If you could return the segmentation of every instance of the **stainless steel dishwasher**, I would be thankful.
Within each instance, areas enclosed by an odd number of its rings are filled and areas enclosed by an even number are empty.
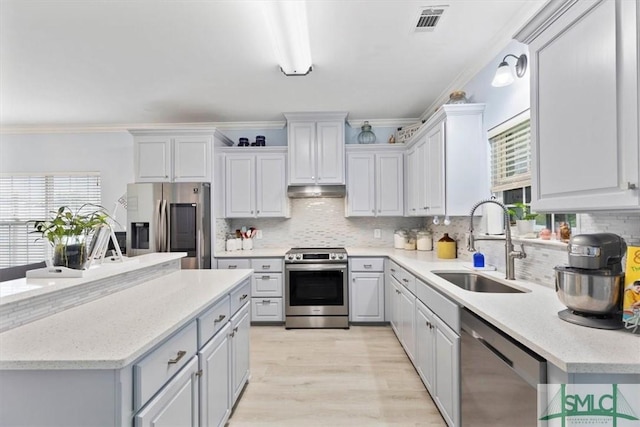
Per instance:
[[[521,345],[466,309],[462,309],[461,314],[461,423],[462,427],[484,427],[515,426],[524,427],[537,425],[537,384],[546,383],[546,360]]]

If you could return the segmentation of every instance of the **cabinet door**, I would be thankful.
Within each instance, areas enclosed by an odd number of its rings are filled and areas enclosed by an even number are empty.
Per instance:
[[[415,186],[416,196],[415,204],[416,202],[417,215],[424,216],[430,215],[428,203],[429,182],[431,178],[431,172],[429,169],[429,146],[427,137],[425,136],[416,144],[415,165],[415,177],[418,179]]]
[[[228,154],[225,160],[225,216],[229,218],[255,217],[255,156],[250,154],[244,155]]]
[[[402,153],[377,153],[376,158],[376,216],[403,216],[404,212],[404,178],[403,157]]]
[[[397,280],[391,276],[389,276],[390,280],[391,290],[390,302],[391,316],[391,321],[390,319],[391,326],[399,340],[401,340],[401,331],[400,312],[401,308],[400,304],[401,300],[401,295],[400,288],[401,286]]]
[[[316,157],[315,134],[315,122],[289,122],[288,127],[289,172],[289,184],[316,184]]]
[[[200,427],[223,427],[231,412],[229,356],[229,334],[230,326],[228,322],[202,349],[199,353],[200,368],[202,372],[200,383]]]
[[[532,141],[532,208],[542,211],[581,211],[637,207],[640,201],[638,123],[638,1],[604,1],[600,2],[577,2],[531,43],[532,61],[531,87],[532,99],[531,119]]]
[[[136,182],[167,182],[172,179],[171,168],[171,138],[163,136],[141,136],[135,138],[135,147],[134,156],[135,164]]]
[[[371,153],[349,153],[347,159],[348,169],[347,196],[347,216],[375,216],[375,155]]]
[[[420,301],[416,299],[415,322],[416,342],[415,365],[417,371],[424,383],[428,391],[433,394],[434,390],[433,380],[435,369],[435,325],[433,313]]]
[[[344,138],[344,122],[340,121],[333,121],[331,122],[318,122],[316,130],[317,156],[317,182],[320,184],[345,184],[344,170],[345,143]]]
[[[407,203],[407,216],[418,216],[418,188],[419,180],[417,164],[417,147],[413,145],[406,154],[406,161],[407,167],[406,174],[407,188],[406,193]]]
[[[288,208],[288,198],[286,194],[286,157],[284,154],[278,155],[264,155],[258,154],[256,157],[256,215],[259,217],[286,217]]]
[[[410,360],[414,363],[415,359],[415,300],[415,296],[402,285],[400,288],[401,293],[400,312],[400,321],[402,325],[401,330],[402,344]]]
[[[437,125],[427,133],[426,140],[425,154],[427,161],[425,168],[428,172],[425,183],[426,195],[425,207],[427,215],[445,215],[445,194],[444,181],[445,177],[444,164],[444,146],[445,142],[444,121]]]
[[[460,380],[459,376],[460,366],[460,337],[451,329],[438,318],[434,316],[435,324],[435,364],[436,368],[435,377],[435,389],[434,398],[441,411],[442,415],[450,426],[460,426]]]
[[[350,320],[356,322],[380,322],[384,321],[384,273],[351,273],[350,292]]]
[[[178,137],[174,138],[174,168],[173,172],[175,182],[211,182],[211,138],[204,136],[191,136],[189,137]]]
[[[195,355],[182,370],[168,383],[161,390],[134,418],[134,427],[140,427],[147,426],[151,427],[198,426],[198,382],[197,378],[198,364],[198,359]]]
[[[231,330],[230,334],[231,338],[231,384],[232,408],[241,392],[249,376],[250,325],[250,304],[246,303],[231,319]]]

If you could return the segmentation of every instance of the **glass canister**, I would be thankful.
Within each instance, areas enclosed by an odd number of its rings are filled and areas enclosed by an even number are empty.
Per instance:
[[[416,232],[413,230],[408,233],[408,237],[406,243],[405,241],[404,249],[407,250],[416,250]]]
[[[417,250],[422,251],[429,251],[433,250],[433,241],[431,232],[428,230],[420,230],[417,234]]]
[[[394,232],[394,248],[397,249],[404,249],[406,241],[407,243],[408,241],[408,235],[407,231],[403,229],[399,229]]]

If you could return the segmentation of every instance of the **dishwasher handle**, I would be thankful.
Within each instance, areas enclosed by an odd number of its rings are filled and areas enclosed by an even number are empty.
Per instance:
[[[546,360],[534,352],[499,330],[467,309],[461,309],[461,328],[463,333],[467,333],[473,339],[477,341],[500,359],[530,385],[535,388],[538,384],[542,384],[546,383],[547,370],[546,367]]]

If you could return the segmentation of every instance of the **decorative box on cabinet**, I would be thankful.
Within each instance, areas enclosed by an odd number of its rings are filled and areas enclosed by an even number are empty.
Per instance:
[[[407,183],[407,216],[467,216],[473,202],[489,196],[489,173],[487,165],[488,144],[483,127],[483,118],[484,104],[453,104],[443,106],[433,114],[407,144],[408,148],[406,153],[407,167],[406,179]]]
[[[345,164],[344,160],[345,140],[345,122],[347,113],[285,113],[287,124],[289,163],[288,181],[290,185],[308,185],[345,184]]]
[[[349,144],[346,149],[347,153],[347,216],[404,216],[404,146],[387,145],[371,148],[365,145]]]
[[[211,173],[212,151],[213,145],[232,145],[231,141],[215,129],[176,129],[172,130],[137,130],[129,132],[134,136],[134,166],[136,182],[211,182]]]
[[[260,148],[260,153],[241,152],[237,149],[220,150],[220,155],[224,157],[224,184],[223,195],[217,198],[224,201],[224,216],[228,218],[257,217],[288,217],[288,198],[286,192],[286,171],[287,165],[285,148]]]
[[[532,209],[543,212],[584,212],[602,210],[640,209],[639,77],[640,5],[637,1],[616,0],[606,1],[575,1],[563,0],[548,3],[514,38],[529,45],[531,78],[531,87]]]
[[[385,314],[384,299],[384,258],[349,258],[350,281],[349,298],[350,309],[349,310],[349,317],[351,322],[383,322]]]

